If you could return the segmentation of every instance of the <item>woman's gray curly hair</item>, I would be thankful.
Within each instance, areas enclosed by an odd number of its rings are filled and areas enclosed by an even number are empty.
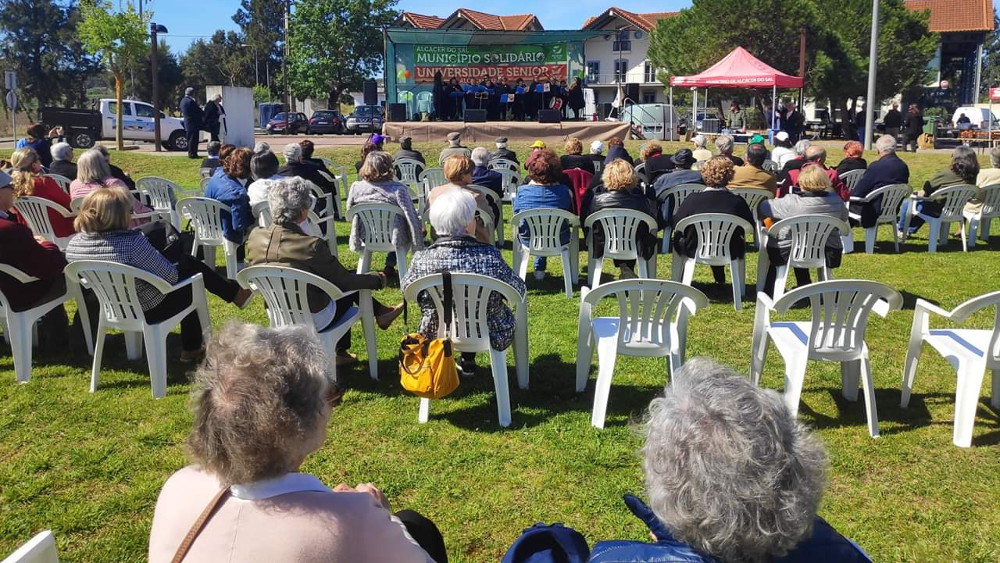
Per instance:
[[[187,443],[192,456],[201,467],[217,476],[224,485],[247,483],[280,476],[294,470],[305,454],[315,448],[324,422],[325,396],[332,382],[329,359],[313,333],[301,327],[269,328],[251,324],[231,323],[222,329],[209,345],[205,361],[196,373],[192,398],[195,422]]]
[[[313,195],[310,182],[297,176],[293,176],[274,181],[269,189],[267,199],[272,219],[275,224],[296,223],[300,218],[303,209],[310,208],[313,203]]]
[[[724,561],[767,561],[784,554],[809,535],[824,489],[827,460],[823,445],[792,417],[777,392],[757,387],[731,369],[706,358],[693,358],[674,376],[663,397],[652,400],[645,427],[646,441],[642,451],[650,507],[675,538]]]

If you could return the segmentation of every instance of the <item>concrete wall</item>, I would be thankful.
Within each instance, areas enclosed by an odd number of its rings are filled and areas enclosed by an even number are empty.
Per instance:
[[[226,112],[224,124],[220,131],[220,137],[224,143],[232,143],[239,147],[253,148],[254,141],[255,108],[251,88],[212,85],[206,87],[206,99],[210,99],[217,94],[221,94],[223,98],[222,104]]]

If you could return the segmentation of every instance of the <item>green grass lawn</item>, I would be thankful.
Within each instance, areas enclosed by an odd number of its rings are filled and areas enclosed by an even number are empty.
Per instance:
[[[417,399],[400,391],[394,359],[403,324],[378,333],[381,381],[369,380],[366,362],[339,372],[348,389],[343,405],[335,411],[326,444],[302,468],[330,484],[372,482],[383,488],[395,507],[419,510],[439,524],[454,562],[497,561],[523,528],[537,521],[560,521],[581,531],[590,542],[611,538],[646,539],[646,531],[619,500],[624,492],[643,493],[638,449],[641,444],[632,424],[667,381],[663,359],[619,358],[604,431],[589,426],[594,382],[581,395],[574,392],[578,301],[564,298],[559,261],[550,260],[550,276],[540,283],[528,276],[531,389],[519,391],[511,369],[512,427],[499,429],[486,355],[479,355],[480,370],[451,397],[432,403],[430,423],[417,425]],[[905,310],[871,320],[868,335],[882,437],[872,440],[866,431],[864,403],[842,400],[838,365],[810,363],[798,417],[818,432],[830,452],[831,470],[820,514],[841,532],[862,544],[877,561],[1000,561],[1000,422],[988,399],[989,383],[983,385],[972,449],[952,446],[955,371],[931,350],[924,351],[909,409],[899,408],[902,367],[915,299],[920,297],[950,308],[970,297],[997,289],[999,239],[966,254],[954,242],[937,254],[926,253],[926,228],[893,254],[889,230],[883,227],[875,255],[849,254],[834,277],[871,279],[887,283],[905,294]],[[189,368],[171,361],[168,396],[152,400],[145,361],[126,361],[122,336],[110,335],[98,391],[88,393],[90,358],[68,346],[36,350],[33,378],[27,385],[15,384],[9,349],[0,345],[0,554],[6,554],[41,529],[53,529],[65,561],[144,561],[154,503],[164,479],[186,463],[183,442],[192,422],[188,409]],[[748,373],[755,304],[748,300],[742,313],[732,310],[730,287],[713,287],[707,267],[698,267],[694,285],[707,293],[713,304],[691,320],[687,354],[713,357]],[[168,177],[189,188],[198,185],[198,163],[182,158],[125,153],[112,158],[135,177],[152,174]],[[267,323],[259,297],[243,312],[209,295],[215,328],[231,320]],[[948,155],[904,154],[911,167],[911,184],[917,186],[948,163]],[[781,389],[783,368],[780,356],[771,349],[761,385]],[[319,151],[348,166],[357,159],[357,147]],[[346,249],[347,225],[340,223],[341,258],[347,266],[355,265],[358,257]],[[386,304],[400,300],[398,288],[375,293]],[[747,254],[749,285],[755,281],[756,253]],[[992,312],[973,317],[973,327],[991,326]],[[660,277],[670,273],[670,258],[659,257]],[[433,162],[439,147],[417,144]],[[358,331],[354,348],[363,358],[365,351]],[[179,353],[177,334],[170,341],[171,354]],[[526,143],[515,147],[525,157]]]

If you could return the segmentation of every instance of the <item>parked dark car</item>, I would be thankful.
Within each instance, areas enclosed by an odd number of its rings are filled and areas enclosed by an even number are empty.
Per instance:
[[[358,106],[347,118],[345,128],[347,133],[359,134],[363,132],[380,132],[384,119],[381,106]]]
[[[344,119],[338,111],[330,110],[320,110],[314,112],[312,116],[309,120],[309,130],[310,134],[322,134],[326,133],[339,134],[343,132],[344,124]]]
[[[306,134],[310,134],[309,122],[304,113],[296,112],[291,112],[291,120],[288,124],[288,133],[294,135],[302,132]],[[282,112],[277,114],[269,120],[265,128],[268,134],[284,134],[286,125],[286,113]]]

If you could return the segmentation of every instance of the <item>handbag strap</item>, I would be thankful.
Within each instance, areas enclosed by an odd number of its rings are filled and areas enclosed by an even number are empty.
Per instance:
[[[453,306],[453,291],[451,275],[450,271],[445,270],[441,272],[443,279],[443,298],[444,320],[446,332],[450,331],[450,326],[452,322]],[[404,298],[403,318],[404,328],[409,333],[408,324],[408,304]]]
[[[178,548],[172,560],[172,563],[181,563],[190,549],[193,543],[215,511],[222,502],[229,495],[229,488],[227,487],[220,490],[212,499],[194,523]]]

